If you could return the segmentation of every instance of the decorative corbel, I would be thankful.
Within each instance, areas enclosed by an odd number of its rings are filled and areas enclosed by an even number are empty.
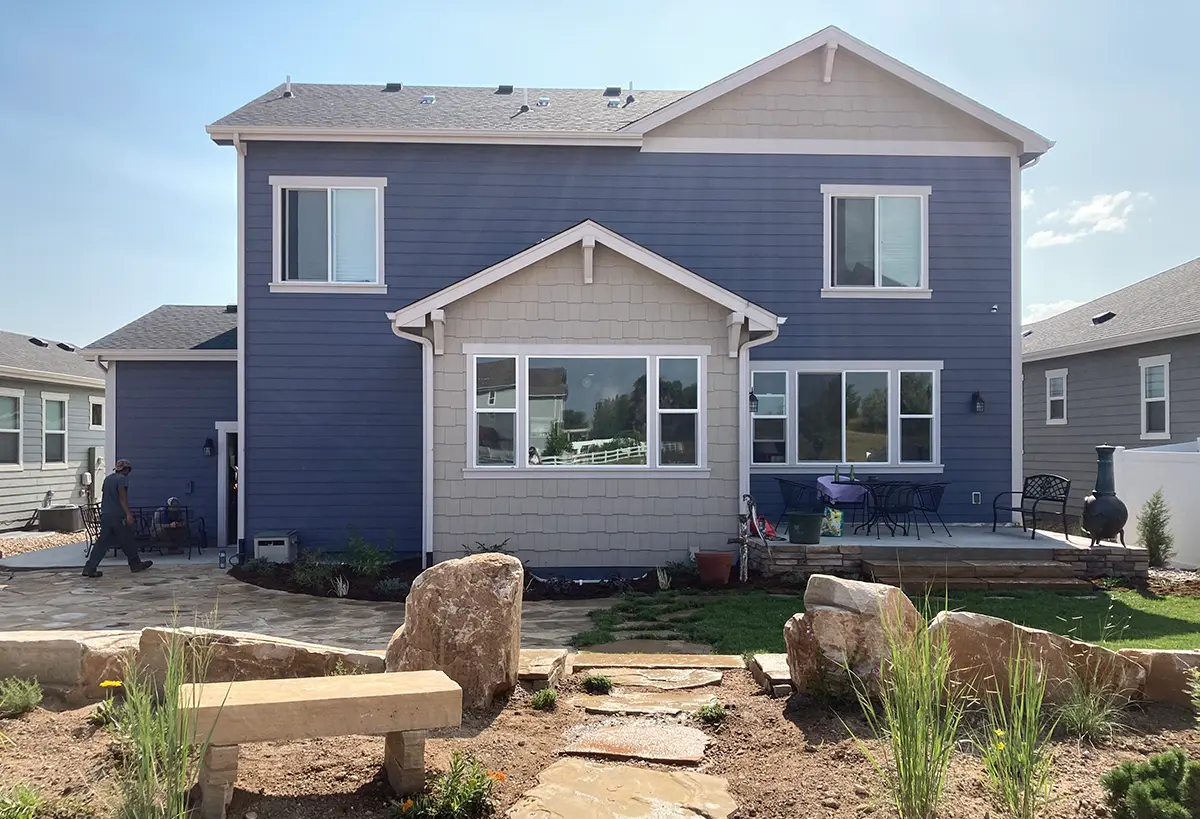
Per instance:
[[[741,332],[745,317],[741,312],[731,312],[727,320],[728,330],[728,354],[730,358],[737,358],[739,354],[739,350],[741,338]]]
[[[591,236],[586,236],[582,239],[583,269],[584,283],[589,284],[593,283],[593,258],[595,243],[595,237]]]
[[[826,84],[831,83],[836,51],[838,47],[837,43],[832,42],[825,44],[825,53],[823,82]]]
[[[440,355],[444,354],[444,336],[445,314],[443,309],[434,309],[429,313],[433,329],[433,339],[434,355]]]

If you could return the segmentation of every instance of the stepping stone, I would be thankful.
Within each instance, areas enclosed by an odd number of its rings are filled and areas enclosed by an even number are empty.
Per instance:
[[[638,759],[655,762],[682,764],[697,764],[702,761],[709,738],[705,733],[695,728],[649,719],[641,719],[606,724],[582,725],[576,729],[575,738],[561,753],[569,755],[589,755]]]
[[[659,771],[634,766],[579,759],[565,759],[555,762],[538,776],[538,784],[524,795],[506,814],[509,819],[581,819],[585,817],[618,817],[631,819],[728,819],[738,807],[730,795],[726,779],[687,771]]]
[[[724,675],[719,671],[703,669],[670,668],[652,669],[620,668],[592,668],[589,673],[609,678],[615,685],[650,688],[666,691],[688,689],[721,684]]]
[[[753,657],[749,665],[749,669],[754,679],[764,691],[774,697],[786,697],[791,695],[793,689],[786,654],[758,654]]]
[[[609,714],[661,714],[674,715],[682,713],[693,713],[702,706],[717,704],[717,699],[713,694],[698,692],[642,692],[626,691],[604,696],[580,695],[572,698],[571,703],[583,706],[588,713]]]
[[[568,649],[524,649],[520,650],[518,676],[520,681],[529,683],[533,691],[555,686],[566,673]]]
[[[577,653],[572,661],[572,666],[575,671],[604,667],[635,668],[649,669],[654,668],[699,669],[741,669],[745,667],[742,657],[734,655],[656,653],[610,653],[595,651],[593,646],[593,650]]]

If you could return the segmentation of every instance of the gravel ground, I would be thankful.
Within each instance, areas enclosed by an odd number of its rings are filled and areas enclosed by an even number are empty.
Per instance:
[[[4,534],[0,534],[0,558],[9,557],[59,546],[82,542],[88,539],[85,530],[74,533],[55,533],[51,532],[43,533],[27,532]]]

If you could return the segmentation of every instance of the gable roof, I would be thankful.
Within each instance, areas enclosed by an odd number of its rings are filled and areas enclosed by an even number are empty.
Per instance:
[[[1022,327],[1022,357],[1026,362],[1130,345],[1160,339],[1200,333],[1200,257],[1060,314]],[[1097,325],[1091,320],[1108,312],[1115,314]]]
[[[191,358],[230,359],[236,358],[237,340],[237,306],[213,305],[164,305],[137,319],[87,346],[82,352],[105,358],[148,357],[175,359]]]
[[[651,113],[622,129],[626,132],[644,134],[686,114],[779,68],[819,49],[828,48],[843,48],[1002,133],[1021,145],[1024,162],[1048,151],[1055,144],[1046,138],[880,51],[835,26],[829,26],[812,35]]]
[[[568,247],[588,241],[602,245],[712,301],[744,315],[752,331],[773,331],[784,319],[653,252],[594,221],[589,219],[397,311],[386,314],[396,329],[424,326],[428,314],[493,284]]]
[[[93,362],[76,352],[76,347],[67,343],[10,332],[0,331],[0,376],[29,380],[97,387],[103,388],[104,382],[104,372]]]

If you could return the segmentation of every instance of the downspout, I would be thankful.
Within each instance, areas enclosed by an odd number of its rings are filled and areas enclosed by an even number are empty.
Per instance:
[[[750,494],[751,438],[751,421],[749,407],[750,377],[749,364],[749,349],[775,341],[779,335],[779,327],[786,319],[780,318],[779,323],[766,335],[756,339],[749,339],[741,343],[738,350],[739,369],[739,491],[737,503],[740,513],[742,496]]]
[[[422,345],[422,528],[422,567],[427,568],[432,565],[433,543],[433,460],[434,455],[433,438],[433,415],[434,411],[433,380],[433,341],[423,335],[408,332],[400,329],[393,324],[392,331],[396,336]]]

